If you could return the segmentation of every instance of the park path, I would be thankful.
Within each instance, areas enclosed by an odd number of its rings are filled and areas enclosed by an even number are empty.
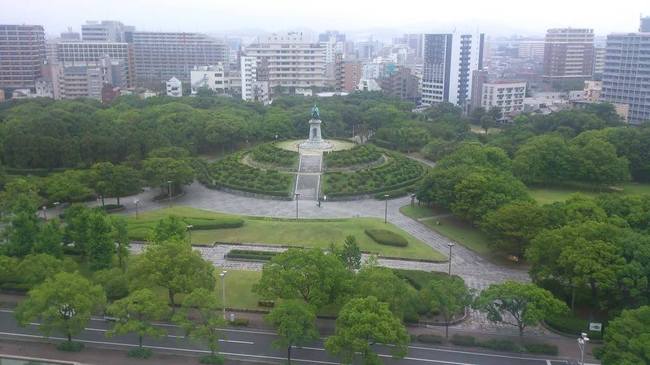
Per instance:
[[[318,199],[320,187],[322,164],[322,153],[307,153],[301,152],[298,172],[296,176],[295,192],[300,200],[310,200],[314,201]]]

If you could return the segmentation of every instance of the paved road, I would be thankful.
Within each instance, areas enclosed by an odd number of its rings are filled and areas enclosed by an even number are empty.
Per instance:
[[[391,359],[390,348],[385,346],[377,346],[376,349],[386,364],[421,365],[425,364],[434,365],[567,365],[568,361],[555,358],[547,358],[524,355],[492,354],[421,345],[414,345],[409,347],[407,356],[400,360]],[[221,351],[226,357],[262,361],[281,362],[285,360],[286,351],[273,348],[271,344],[277,337],[273,332],[229,328],[224,330],[226,338],[221,343]],[[76,340],[97,346],[129,349],[137,346],[136,336],[117,336],[108,339],[105,335],[111,323],[95,317]],[[163,324],[159,325],[167,330],[168,335],[157,340],[145,339],[145,345],[155,351],[191,354],[209,353],[205,346],[187,340],[176,326]],[[14,339],[37,339],[43,337],[37,329],[38,323],[33,323],[24,328],[19,327],[13,318],[13,313],[8,310],[0,310],[0,337]],[[317,341],[309,346],[292,349],[292,361],[304,364],[340,364],[339,360],[327,354],[323,347],[322,341]],[[59,335],[50,337],[55,340],[64,340]]]

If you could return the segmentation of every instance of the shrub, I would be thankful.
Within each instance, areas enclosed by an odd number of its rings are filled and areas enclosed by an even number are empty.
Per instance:
[[[588,331],[589,323],[588,325],[588,320],[575,317],[571,315],[562,316],[550,317],[545,320],[545,323],[551,328],[564,333],[574,335],[578,335],[583,332],[588,334],[589,338],[598,340],[602,339],[602,333],[598,332]]]
[[[127,296],[129,292],[128,287],[129,283],[126,275],[118,268],[108,269],[100,270],[94,273],[92,278],[94,282],[102,286],[108,299],[113,300],[120,299]]]
[[[445,341],[444,337],[438,335],[432,334],[421,334],[416,336],[416,338],[418,342],[430,344],[441,344],[445,342]]]
[[[219,365],[220,365],[224,364],[225,358],[221,355],[207,355],[209,356],[204,356],[200,358],[200,363],[204,364]]]
[[[59,344],[55,347],[60,351],[71,352],[79,352],[84,348],[84,344],[79,342],[70,342],[66,341]]]
[[[324,161],[328,167],[344,167],[371,163],[379,160],[382,156],[381,151],[373,145],[365,144],[367,145],[359,145],[349,150],[335,151],[324,155]]]
[[[244,220],[240,218],[234,217],[222,217],[218,218],[213,218],[209,219],[201,218],[183,218],[183,221],[187,224],[192,226],[192,230],[206,230],[217,229],[238,228],[244,226]]]
[[[482,347],[493,350],[498,351],[519,352],[523,352],[523,348],[518,344],[510,340],[504,339],[489,339],[476,344]]]
[[[456,334],[452,336],[451,343],[458,346],[466,346],[468,347],[473,346],[477,346],[477,342],[475,337],[471,336],[463,335],[460,335]]]
[[[235,326],[244,327],[248,326],[249,322],[250,321],[246,318],[241,318],[241,317],[239,318],[235,318],[234,320],[230,321],[229,322],[230,325]]]
[[[233,249],[224,256],[229,259],[236,259],[256,261],[270,261],[274,256],[278,254],[278,252],[266,251],[247,250]]]
[[[295,166],[298,160],[298,153],[282,149],[277,147],[272,143],[265,143],[257,146],[250,150],[250,157],[255,161],[281,167],[291,167]]]
[[[152,356],[152,350],[147,348],[134,348],[136,349],[129,350],[127,354],[129,357],[141,359],[146,359]]]
[[[408,241],[400,235],[394,232],[388,230],[380,229],[366,229],[365,233],[376,242],[379,244],[391,246],[401,247],[405,247],[408,245]]]
[[[115,204],[106,204],[102,206],[99,208],[105,211],[111,211],[120,209],[124,208],[124,206],[120,204],[121,205]]]
[[[258,304],[260,307],[265,307],[270,308],[274,307],[275,303],[274,300],[260,300],[259,299]]]
[[[199,176],[203,183],[211,186],[228,188],[242,191],[275,196],[284,196],[288,197],[291,192],[294,176],[288,173],[283,173],[273,170],[266,170],[256,168],[240,163],[241,153],[235,153],[211,164],[206,169],[207,171]]]
[[[525,343],[523,346],[526,352],[536,354],[540,354],[558,356],[558,348],[556,345],[544,343]]]

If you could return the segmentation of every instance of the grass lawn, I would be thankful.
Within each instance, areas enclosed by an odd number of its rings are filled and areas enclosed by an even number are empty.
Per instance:
[[[567,187],[530,187],[529,191],[532,197],[540,204],[547,204],[565,200],[572,194],[577,193],[581,193],[588,196],[593,197],[597,196],[601,192],[593,190]],[[629,182],[614,186],[612,189],[604,192],[619,192],[623,194],[650,194],[650,184]]]
[[[414,205],[409,205],[401,206],[400,210],[403,214],[414,219],[430,217],[441,214],[445,214],[449,213],[439,209],[429,207]]]
[[[245,222],[242,227],[236,228],[192,231],[192,242],[196,244],[210,244],[215,242],[252,243],[274,244],[306,247],[327,248],[333,242],[341,245],[347,235],[354,235],[362,250],[384,256],[445,261],[446,256],[436,251],[421,241],[391,224],[384,224],[381,219],[373,218],[358,218],[323,220],[302,220],[261,218],[253,217],[242,217]],[[184,218],[198,218],[207,219],[212,218],[235,217],[231,215],[200,210],[188,207],[179,206],[157,210],[140,214],[138,220],[133,216],[129,216],[128,221],[130,234],[134,237],[142,237],[144,233],[151,230],[159,220],[169,215],[174,215]],[[407,247],[399,247],[387,246],[378,244],[365,234],[364,229],[386,229],[394,232],[406,238],[409,243]]]
[[[261,277],[261,271],[228,270],[225,277],[226,295],[226,306],[231,308],[244,309],[264,309],[258,306],[259,296],[252,291],[253,285],[257,283]],[[221,279],[219,277],[215,289],[218,295],[219,301],[221,301],[222,295]],[[219,267],[217,271],[220,272]]]

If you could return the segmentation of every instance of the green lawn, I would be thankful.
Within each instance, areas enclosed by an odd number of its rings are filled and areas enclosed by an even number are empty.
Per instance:
[[[578,193],[593,197],[597,196],[601,192],[587,188],[571,187],[530,187],[529,191],[532,197],[540,204],[547,204],[566,200],[571,194]],[[650,194],[650,184],[629,182],[617,185],[607,190],[601,191],[604,192],[619,192],[623,194]]]
[[[434,215],[445,214],[449,213],[439,209],[422,206],[414,205],[410,205],[401,206],[400,210],[403,214],[414,219],[424,218],[433,216]]]
[[[243,227],[238,228],[207,230],[197,230],[192,232],[192,242],[196,244],[210,244],[216,242],[241,243],[258,243],[308,247],[327,248],[332,243],[342,244],[346,236],[354,235],[362,250],[384,256],[445,261],[446,256],[436,251],[421,241],[395,226],[391,224],[384,224],[383,220],[374,218],[360,218],[321,220],[302,220],[261,218],[253,217],[242,217],[245,222]],[[170,215],[174,215],[185,218],[200,218],[204,219],[236,216],[200,210],[188,207],[180,207],[167,208],[140,214],[137,220],[132,214],[128,219],[129,227],[129,234],[133,237],[141,237],[146,236],[146,232],[150,231],[161,218]],[[394,232],[406,238],[410,244],[406,247],[396,247],[377,244],[365,234],[364,229],[386,229]]]
[[[225,275],[226,297],[226,306],[231,308],[244,309],[264,309],[258,306],[259,296],[252,291],[253,285],[257,283],[261,277],[261,271],[227,270],[227,274]],[[220,301],[222,296],[221,278],[220,277],[215,288]]]

